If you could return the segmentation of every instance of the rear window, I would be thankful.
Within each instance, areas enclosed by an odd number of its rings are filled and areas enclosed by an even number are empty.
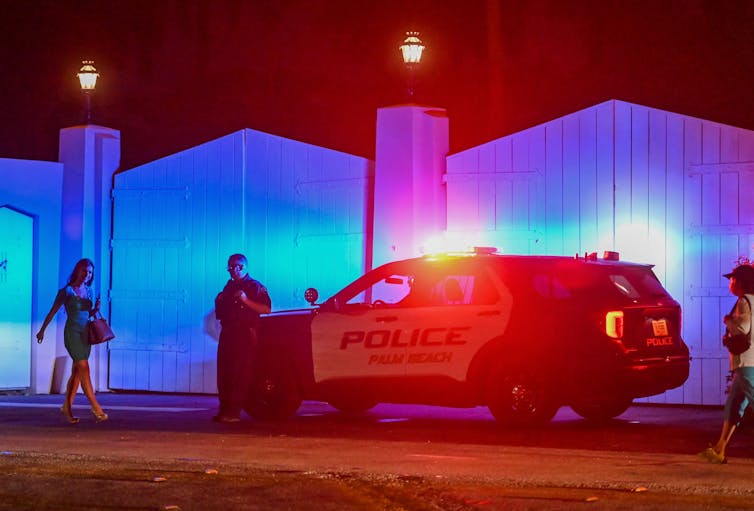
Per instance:
[[[643,267],[586,267],[574,272],[559,273],[556,277],[562,279],[564,285],[575,295],[586,293],[590,295],[594,293],[603,294],[607,293],[611,290],[626,298],[635,301],[641,299],[665,297],[667,292],[650,268]]]
[[[638,267],[603,265],[575,264],[571,261],[562,260],[551,264],[528,264],[515,268],[497,269],[498,273],[517,294],[532,292],[536,296],[559,301],[577,298],[597,299],[610,296],[621,296],[625,299],[636,301],[642,299],[664,297],[668,294],[649,267]]]
[[[663,297],[667,295],[667,292],[651,270],[644,268],[623,268],[620,273],[611,273],[609,276],[610,280],[618,291],[627,297],[633,299],[637,299],[643,297]]]

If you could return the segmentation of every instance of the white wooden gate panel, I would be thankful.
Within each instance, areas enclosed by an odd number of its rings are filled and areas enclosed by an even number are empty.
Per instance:
[[[727,280],[720,275],[731,270],[739,256],[751,256],[754,237],[754,226],[751,220],[754,210],[751,198],[754,163],[723,163],[738,158],[741,151],[737,144],[746,137],[739,137],[739,131],[704,124],[701,130],[702,153],[697,161],[690,160],[687,172],[686,201],[688,212],[686,256],[688,266],[695,271],[689,273],[685,332],[700,370],[694,376],[699,378],[701,404],[721,404],[725,398],[725,376],[728,371],[728,356],[720,341],[723,331],[722,316],[727,313],[735,300],[727,288]],[[689,309],[695,313],[689,318]]]
[[[719,404],[723,400],[727,358],[720,344],[721,315],[725,313],[729,294],[721,277],[739,255],[751,255],[754,233],[754,175],[745,162],[754,161],[754,132],[619,101],[611,101],[454,155],[447,159],[448,229],[462,231],[470,225],[482,240],[502,241],[502,234],[522,226],[538,234],[536,244],[501,244],[511,252],[550,254],[568,254],[614,249],[625,259],[651,263],[665,286],[683,305],[684,335],[694,357],[688,384],[646,401],[699,404]],[[528,193],[499,185],[507,175],[529,176]],[[712,170],[694,179],[688,177],[691,168],[707,165],[717,166],[727,164],[726,171]],[[521,218],[522,211],[530,215],[528,223]],[[491,219],[494,202],[495,222]]]
[[[366,193],[370,177],[368,160],[250,130],[244,130],[115,176],[114,200],[115,217],[113,246],[112,322],[119,338],[110,345],[110,387],[116,389],[203,393],[216,392],[216,354],[218,326],[214,316],[214,298],[227,281],[226,262],[230,254],[243,251],[249,259],[249,273],[267,286],[275,309],[304,306],[303,288],[317,280],[343,285],[364,271],[366,230]],[[319,240],[314,244],[300,243],[302,239]]]

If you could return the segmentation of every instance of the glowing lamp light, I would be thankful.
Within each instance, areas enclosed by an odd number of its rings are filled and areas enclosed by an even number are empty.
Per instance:
[[[409,66],[415,65],[420,63],[423,51],[425,47],[419,37],[419,32],[410,31],[405,34],[408,36],[404,39],[403,43],[399,48],[402,54],[403,60],[406,65]]]
[[[413,98],[415,91],[415,70],[421,61],[422,53],[425,47],[422,43],[418,36],[420,32],[406,32],[407,36],[399,48],[401,52],[404,63],[408,72],[408,94],[409,98]]]
[[[96,84],[99,74],[96,69],[93,61],[85,60],[87,61],[82,61],[82,66],[77,74],[82,91],[87,92],[92,91],[96,88]]]
[[[76,76],[78,77],[81,89],[85,97],[86,107],[86,111],[85,122],[87,125],[91,123],[91,97],[96,87],[97,78],[100,76],[94,65],[94,62],[90,60],[82,61],[82,66]]]

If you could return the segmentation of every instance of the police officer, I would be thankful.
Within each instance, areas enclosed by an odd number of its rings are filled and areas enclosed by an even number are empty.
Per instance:
[[[217,296],[215,302],[215,313],[222,326],[219,339],[217,359],[217,382],[219,402],[219,413],[212,419],[217,422],[232,423],[240,421],[240,412],[246,401],[251,386],[253,369],[256,356],[257,340],[256,329],[260,314],[268,314],[271,310],[271,300],[265,287],[259,282],[249,276],[247,270],[247,258],[242,254],[234,254],[229,257],[227,269],[231,277],[222,291]]]

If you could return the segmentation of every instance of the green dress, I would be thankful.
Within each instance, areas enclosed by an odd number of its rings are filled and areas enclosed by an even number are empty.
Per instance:
[[[91,346],[88,342],[87,337],[87,325],[91,310],[93,306],[93,292],[91,288],[86,286],[87,298],[81,298],[77,296],[72,287],[69,285],[59,290],[56,300],[61,300],[65,308],[67,316],[64,332],[64,344],[69,354],[74,361],[84,360],[88,360],[91,350]]]

